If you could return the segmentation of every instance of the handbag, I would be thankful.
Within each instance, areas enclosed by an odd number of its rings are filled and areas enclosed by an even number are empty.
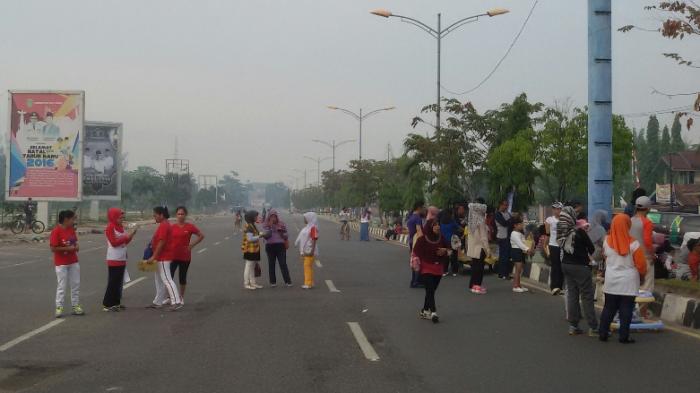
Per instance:
[[[415,253],[411,252],[410,259],[410,266],[412,270],[417,272],[420,271],[420,267],[421,263],[420,259]]]
[[[262,273],[261,268],[258,262],[256,262],[254,269],[254,273],[255,277],[261,277]]]
[[[143,255],[143,260],[149,260],[153,255],[153,251],[152,244],[153,243],[149,242],[144,250]]]

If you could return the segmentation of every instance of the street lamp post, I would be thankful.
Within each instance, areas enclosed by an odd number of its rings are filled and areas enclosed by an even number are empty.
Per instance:
[[[304,188],[307,188],[307,171],[306,169],[302,170],[298,169],[292,169],[296,172],[303,174],[304,180]]]
[[[335,173],[336,166],[335,164],[336,152],[336,148],[348,143],[354,142],[356,140],[352,139],[350,140],[346,140],[336,143],[336,141],[334,140],[329,142],[329,141],[320,140],[316,139],[314,139],[311,141],[323,144],[331,148],[332,150],[332,168]]]
[[[436,130],[440,128],[441,101],[441,40],[451,32],[464,25],[478,20],[479,17],[486,16],[492,17],[510,12],[503,8],[494,8],[484,13],[467,17],[459,20],[450,25],[442,29],[441,18],[441,14],[437,13],[437,27],[434,28],[416,19],[400,15],[394,14],[388,10],[384,9],[377,9],[370,11],[370,13],[384,18],[395,17],[399,18],[401,21],[412,24],[425,31],[437,40],[437,87],[436,116],[436,122],[435,126]]]
[[[359,124],[359,160],[362,161],[362,126],[363,120],[371,116],[383,111],[387,111],[395,109],[394,106],[373,110],[363,115],[363,111],[360,107],[359,114],[346,109],[334,106],[328,106],[329,109],[334,110],[338,110],[358,120]]]
[[[321,173],[320,166],[321,162],[331,159],[331,157],[327,157],[321,158],[322,157],[314,158],[309,156],[305,156],[303,157],[312,161],[316,162],[317,166],[317,184],[320,188],[321,183],[320,181]]]

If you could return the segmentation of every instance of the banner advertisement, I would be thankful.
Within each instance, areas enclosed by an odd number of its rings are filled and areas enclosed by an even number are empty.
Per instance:
[[[656,184],[656,202],[661,205],[667,205],[671,203],[672,193],[670,184]]]
[[[121,200],[121,149],[123,130],[121,123],[92,122],[86,122],[84,135],[83,152],[82,193],[84,199],[101,200]]]
[[[84,91],[65,91],[9,91],[9,123],[10,151],[8,155],[6,195],[8,200],[25,200],[30,197],[36,200],[69,201],[79,201],[81,197],[81,188],[82,141],[84,117]]]

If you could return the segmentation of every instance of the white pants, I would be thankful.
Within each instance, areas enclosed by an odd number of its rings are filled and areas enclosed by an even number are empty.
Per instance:
[[[157,270],[155,276],[156,295],[153,301],[154,304],[159,305],[163,305],[163,302],[169,297],[172,305],[178,304],[182,303],[177,287],[170,273],[170,267],[171,261],[166,261],[162,262],[157,262]]]
[[[71,302],[72,306],[79,305],[80,281],[80,267],[79,263],[73,263],[75,264],[56,266],[55,268],[57,279],[56,302],[56,307],[62,307],[64,302],[65,293],[67,284],[70,284],[71,298]]]
[[[255,286],[256,284],[255,271],[255,267],[256,261],[251,261],[245,260],[244,277],[244,285],[246,286],[250,285],[251,286]]]

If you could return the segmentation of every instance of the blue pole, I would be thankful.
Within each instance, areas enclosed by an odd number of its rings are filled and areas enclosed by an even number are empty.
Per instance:
[[[610,216],[612,212],[612,99],[611,50],[611,0],[588,0],[588,211],[589,215],[600,209],[607,211]]]

